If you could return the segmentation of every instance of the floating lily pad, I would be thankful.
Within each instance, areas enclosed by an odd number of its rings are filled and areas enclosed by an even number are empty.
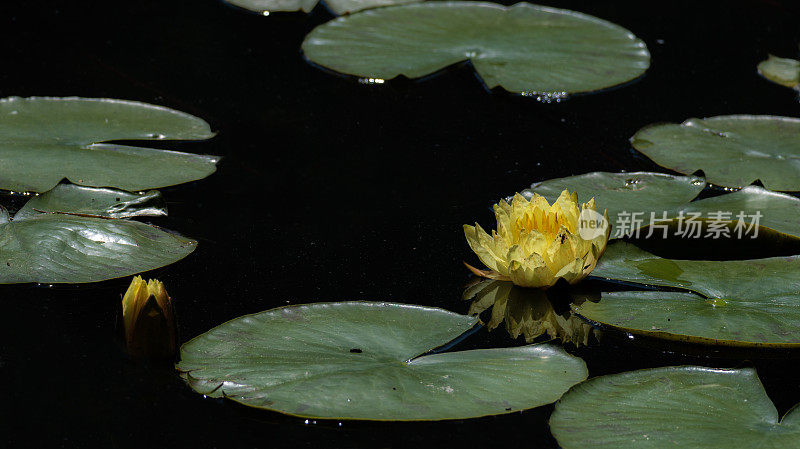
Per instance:
[[[729,213],[731,221],[736,222],[740,220],[747,226],[756,225],[770,229],[795,238],[800,238],[800,199],[790,195],[771,191],[751,184],[738,191],[696,201],[689,203],[669,215],[674,217],[682,211],[686,217],[691,213],[700,213],[702,217],[708,217],[717,212]],[[749,236],[753,235],[752,230]]]
[[[529,198],[536,192],[552,203],[564,189],[577,192],[580,202],[586,202],[594,198],[599,211],[606,210],[612,223],[611,239],[623,236],[616,231],[630,228],[631,213],[637,213],[639,218],[648,223],[652,212],[658,218],[662,217],[663,213],[685,205],[695,198],[705,186],[705,181],[701,178],[693,176],[676,176],[664,174],[644,172],[622,173],[595,172],[582,175],[548,180],[533,184],[530,188],[522,191],[522,195]],[[626,216],[629,221],[625,225]]]
[[[744,300],[736,298],[718,299],[708,299],[693,293],[652,291],[625,291],[604,293],[600,302],[587,302],[573,306],[573,311],[589,321],[630,333],[663,339],[692,343],[746,347],[800,347],[800,334],[796,331],[800,326],[800,299],[796,296],[763,297],[757,296]]]
[[[609,246],[592,274],[596,277],[638,284],[686,289],[698,293],[703,297],[684,293],[654,292],[629,292],[605,293],[599,303],[586,302],[572,309],[588,320],[624,329],[631,332],[674,340],[731,346],[754,346],[795,347],[800,345],[800,336],[796,333],[800,325],[800,256],[726,261],[675,260],[658,257],[624,241]]]
[[[491,308],[491,319],[486,325],[491,331],[504,323],[508,333],[515,339],[522,335],[528,344],[544,335],[552,339],[559,339],[564,343],[571,343],[577,346],[587,345],[592,332],[592,327],[568,311],[561,313],[556,312],[545,290],[515,287],[513,283],[507,281],[485,280],[464,290],[463,299],[472,300],[468,314],[476,316]]]
[[[478,319],[433,308],[390,303],[342,302],[284,307],[238,318],[221,325],[183,345],[178,368],[191,387],[199,393],[213,397],[225,397],[246,405],[304,417],[377,420],[429,420],[458,419],[513,412],[546,404],[556,400],[570,387],[586,378],[587,372],[583,361],[566,353],[559,347],[544,345],[423,354],[458,337],[477,323]]]
[[[719,300],[718,305],[723,305],[727,301],[770,301],[779,302],[795,300],[800,306],[800,256],[778,257],[744,260],[717,261],[664,259],[640,249],[634,245],[624,242],[617,242],[608,246],[604,255],[591,275],[596,277],[648,285],[679,288],[694,291],[710,299]]]
[[[296,11],[301,10],[305,12],[311,12],[320,0],[225,0],[230,4],[266,15],[272,12],[291,11]],[[334,14],[339,15],[350,13],[372,8],[393,5],[415,2],[421,0],[325,0],[324,3]]]
[[[759,63],[758,68],[759,73],[764,77],[769,80],[787,87],[797,89],[800,84],[800,61],[793,59],[777,57],[773,55],[769,55],[768,59]]]
[[[312,62],[342,73],[369,78],[390,79],[402,74],[412,79],[425,76],[451,65],[469,60],[488,88],[501,86],[508,91],[554,98],[572,93],[598,90],[626,82],[642,75],[648,67],[650,56],[645,44],[626,29],[595,17],[571,11],[523,3],[508,7],[493,3],[471,2],[441,2],[437,1],[374,9],[336,19],[314,29],[306,38],[302,47],[305,54]]]
[[[700,119],[690,119],[680,124],[656,124],[641,129],[631,139],[633,147],[646,155],[658,164],[684,174],[703,170],[709,182],[720,186],[743,187],[757,180],[761,180],[765,187],[773,190],[792,191],[800,190],[800,119],[786,117],[741,115],[732,115]]]
[[[681,366],[634,371],[594,378],[575,387],[560,400],[550,420],[551,430],[562,449],[605,448],[690,448],[718,449],[739,448],[782,449],[798,447],[800,438],[800,407],[796,407],[780,419],[777,410],[767,395],[754,369],[716,369],[693,366]]]
[[[35,197],[29,201],[43,208],[48,212],[37,211],[37,207],[25,205],[12,221],[4,208],[0,207],[0,284],[33,282],[42,283],[86,283],[127,276],[171,264],[187,256],[196,248],[197,242],[140,222],[110,218],[100,218],[70,214],[81,210],[89,211],[96,215],[143,212],[148,209],[137,209],[137,199],[153,199],[154,193],[134,194],[119,192],[121,202],[126,201],[129,206],[116,210],[108,205],[110,189],[91,189],[82,192],[88,199],[96,198],[99,207],[93,209],[88,200],[79,198],[82,188],[64,187],[55,189],[51,195],[45,194],[43,199]],[[47,210],[56,207],[58,212]]]
[[[31,198],[15,215],[16,220],[24,219],[42,213],[65,213],[114,218],[126,218],[138,216],[162,216],[167,215],[166,206],[160,192],[152,191],[133,193],[115,189],[87,187],[70,184],[60,184],[51,190]]]
[[[201,119],[175,110],[138,102],[108,99],[31,97],[27,98],[12,97],[0,100],[0,180],[0,188],[9,190],[43,192],[55,187],[64,177],[75,184],[100,187],[115,187],[130,191],[161,187],[202,179],[215,171],[219,157],[121,145],[101,142],[116,140],[155,140],[159,139],[192,140],[210,139],[213,135],[208,124]]]

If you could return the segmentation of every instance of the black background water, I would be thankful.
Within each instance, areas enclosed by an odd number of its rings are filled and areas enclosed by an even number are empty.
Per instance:
[[[652,67],[643,78],[621,88],[550,104],[483,88],[469,66],[456,67],[423,81],[394,80],[384,85],[367,85],[317,69],[305,62],[299,50],[304,34],[332,17],[320,6],[309,15],[286,13],[263,17],[214,1],[143,1],[129,2],[4,2],[0,8],[0,93],[4,96],[46,95],[126,98],[169,106],[207,119],[220,134],[206,143],[164,143],[162,147],[225,156],[218,173],[203,181],[164,190],[171,217],[151,221],[200,240],[199,250],[181,262],[146,275],[164,280],[176,305],[182,342],[236,316],[287,304],[342,300],[386,300],[431,305],[465,313],[469,304],[459,298],[469,276],[460,261],[474,259],[460,230],[463,223],[493,224],[489,204],[538,180],[602,170],[660,170],[653,163],[632,153],[627,139],[639,128],[653,122],[736,113],[797,116],[800,107],[792,91],[761,79],[754,68],[769,52],[795,58],[800,34],[798,3],[787,0],[729,2],[545,1],[541,3],[582,11],[618,23],[645,40],[653,56]],[[116,339],[115,321],[120,297],[130,279],[121,279],[80,287],[0,286],[0,350],[2,437],[10,447],[222,447],[401,447],[424,444],[452,446],[556,447],[546,425],[551,407],[477,420],[419,424],[312,422],[202,397],[185,386],[170,367],[129,362]],[[708,350],[688,356],[682,348],[646,346],[613,338],[575,352],[585,358],[593,376],[645,367],[689,363],[717,366],[756,366],[781,414],[800,399],[792,352],[765,361],[755,354],[733,356]],[[470,345],[517,345],[501,330],[477,333]]]

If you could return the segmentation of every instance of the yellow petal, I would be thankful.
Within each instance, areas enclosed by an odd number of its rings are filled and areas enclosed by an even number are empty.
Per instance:
[[[500,272],[500,269],[507,272],[507,262],[501,258],[505,255],[506,249],[502,248],[500,254],[495,253],[496,244],[494,239],[490,236],[477,224],[474,226],[464,225],[465,236],[472,250],[486,266],[492,270]],[[502,241],[502,239],[497,240]]]
[[[122,299],[122,305],[123,323],[127,342],[132,339],[132,335],[136,320],[149,295],[147,292],[147,283],[143,280],[141,276],[135,276],[132,281]]]
[[[580,212],[577,201],[577,193],[570,194],[567,190],[563,190],[559,197],[554,203],[551,209],[554,213],[560,225],[566,226],[570,233],[576,233],[578,228],[578,223]]]
[[[555,276],[558,278],[562,278],[571,284],[574,284],[585,278],[586,276],[583,272],[583,266],[584,258],[579,258],[571,261],[563,266],[559,272],[557,272]]]
[[[528,258],[521,261],[517,259],[511,261],[509,265],[509,276],[514,284],[519,286],[536,288],[549,287],[556,283],[556,279],[541,256],[537,254],[533,254]]]
[[[554,273],[560,271],[561,267],[574,260],[577,256],[577,249],[580,244],[578,236],[570,233],[565,227],[561,227],[558,233],[548,247],[544,254],[544,258],[550,268]]]
[[[524,231],[520,232],[519,241],[517,244],[520,248],[525,257],[532,254],[543,254],[546,250],[549,244],[547,236],[535,230],[530,231]]]
[[[129,354],[134,357],[170,357],[174,354],[176,347],[175,325],[173,307],[162,282],[155,280],[145,281],[139,276],[135,276],[122,299],[122,310],[126,344]]]
[[[506,201],[502,200],[493,207],[497,224],[497,232],[505,241],[508,246],[513,245],[513,236],[511,220],[511,207]]]

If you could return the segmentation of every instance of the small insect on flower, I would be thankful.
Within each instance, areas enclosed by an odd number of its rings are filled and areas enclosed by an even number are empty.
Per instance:
[[[474,226],[464,225],[464,231],[469,245],[489,270],[482,270],[466,265],[476,275],[493,279],[508,280],[521,287],[546,288],[551,287],[561,278],[573,285],[589,275],[604,251],[610,234],[610,228],[607,213],[600,215],[596,210],[593,198],[579,209],[577,195],[564,190],[556,201],[551,206],[543,196],[536,194],[529,200],[519,194],[515,195],[511,202],[501,201],[493,207],[498,227],[489,235],[478,224]]]
[[[126,292],[122,298],[122,311],[127,351],[133,358],[168,358],[174,355],[176,348],[176,329],[172,302],[165,289],[163,283],[155,279],[145,282],[141,276],[135,276]]]

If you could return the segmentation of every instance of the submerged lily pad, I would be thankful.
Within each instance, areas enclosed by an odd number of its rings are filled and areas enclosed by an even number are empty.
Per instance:
[[[51,190],[31,198],[15,215],[15,220],[21,220],[42,213],[65,213],[113,218],[128,218],[138,216],[167,216],[166,206],[160,192],[152,191],[133,193],[115,189],[87,187],[70,184],[60,184]]]
[[[572,307],[574,312],[592,322],[634,334],[681,342],[744,347],[800,347],[800,334],[796,331],[800,326],[800,299],[796,296],[763,297],[755,296],[745,300],[737,298],[710,299],[689,292],[637,291],[603,293],[600,302],[586,302]]]
[[[301,10],[305,12],[310,12],[318,4],[320,0],[225,0],[230,4],[266,15],[272,12],[291,11],[296,11]],[[336,15],[340,15],[377,7],[401,4],[414,2],[422,0],[324,0],[324,4]]]
[[[544,335],[552,339],[559,339],[564,343],[571,343],[576,346],[587,345],[593,328],[578,317],[571,314],[568,310],[564,313],[556,312],[545,290],[515,287],[513,283],[506,281],[484,280],[464,290],[463,299],[472,300],[468,314],[476,316],[491,308],[491,319],[486,325],[491,331],[504,322],[508,333],[515,339],[522,335],[528,344]]]
[[[568,388],[588,377],[584,362],[555,346],[535,345],[503,349],[487,349],[425,354],[430,350],[457,338],[479,321],[475,318],[427,307],[389,303],[343,302],[282,307],[238,318],[223,324],[183,345],[178,368],[190,386],[199,393],[213,397],[225,397],[246,405],[304,417],[377,420],[429,420],[458,419],[513,412],[546,404],[557,400]]]
[[[793,59],[777,57],[773,55],[769,55],[768,59],[759,63],[758,68],[759,73],[764,77],[769,80],[787,87],[797,89],[800,85],[800,61]]]
[[[86,283],[127,276],[171,264],[187,256],[196,248],[197,242],[140,222],[110,218],[102,218],[73,214],[79,213],[102,216],[125,214],[139,215],[148,211],[154,213],[162,209],[151,209],[136,201],[158,199],[157,193],[134,194],[103,189],[94,189],[70,186],[59,186],[51,192],[31,199],[11,220],[5,210],[0,206],[0,284],[33,282],[42,283]],[[119,209],[110,204],[110,195],[117,195],[125,206]],[[96,207],[92,207],[92,198],[96,199]]]
[[[213,136],[208,124],[201,119],[179,111],[143,103],[111,99],[34,97],[28,98],[10,97],[0,101],[0,180],[0,188],[16,191],[44,192],[54,187],[65,177],[75,184],[100,187],[115,187],[131,191],[162,187],[201,179],[215,172],[219,157],[105,143],[114,140],[205,140]]]
[[[555,201],[563,190],[576,191],[581,202],[586,202],[594,198],[599,211],[606,210],[612,223],[611,239],[623,236],[616,231],[631,229],[631,213],[641,214],[637,217],[648,223],[652,212],[659,219],[663,213],[685,205],[697,196],[705,186],[705,182],[702,178],[694,176],[676,176],[658,173],[642,172],[620,173],[594,172],[582,175],[548,180],[533,184],[530,188],[522,191],[522,195],[529,198],[535,193],[543,196],[551,203]]]
[[[733,115],[700,119],[690,119],[680,124],[658,124],[648,126],[638,131],[631,139],[633,147],[660,165],[685,174],[703,170],[709,182],[720,186],[743,187],[760,179],[766,188],[792,192],[800,189],[800,119],[786,117],[741,115]]]
[[[681,366],[634,371],[594,378],[575,387],[559,401],[550,420],[550,429],[563,449],[604,448],[615,449],[628,447],[645,448],[663,448],[667,447],[717,449],[740,448],[781,449],[798,447],[800,436],[800,407],[795,407],[780,420],[777,410],[767,395],[755,371],[751,369],[716,369],[693,366]]]
[[[425,76],[451,65],[469,60],[488,88],[501,86],[508,91],[556,98],[571,93],[592,91],[624,83],[642,75],[648,67],[650,56],[645,44],[626,29],[598,18],[572,11],[522,3],[507,7],[498,4],[477,2],[437,1],[374,9],[335,19],[314,29],[306,38],[302,47],[305,54],[312,62],[342,73],[369,78],[390,79],[402,74],[412,79]]]

